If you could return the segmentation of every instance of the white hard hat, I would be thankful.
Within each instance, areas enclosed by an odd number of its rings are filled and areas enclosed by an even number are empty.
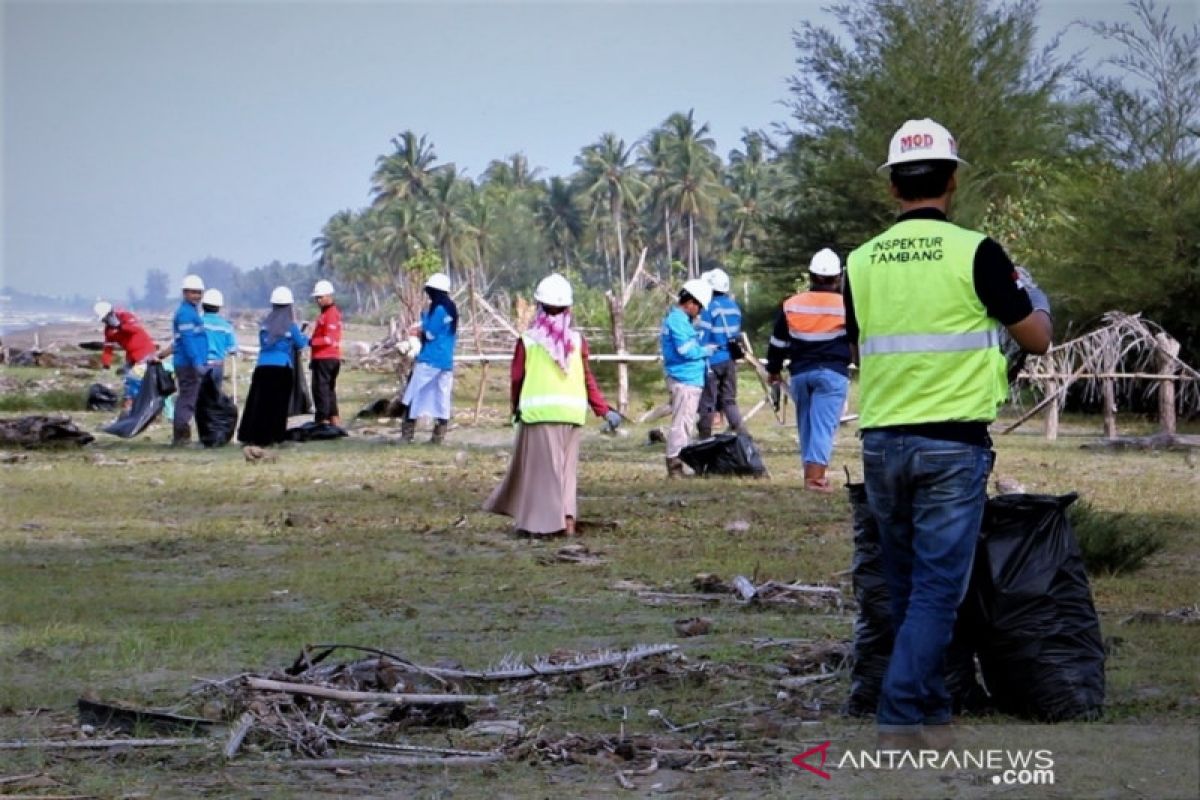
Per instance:
[[[320,280],[316,282],[312,291],[312,296],[315,297],[334,295],[334,288],[331,282],[327,280]]]
[[[283,286],[274,288],[270,296],[270,303],[273,305],[291,305],[294,301],[293,294],[289,287]]]
[[[106,301],[97,301],[93,307],[93,311],[98,320],[102,320],[110,314],[113,310],[112,304]]]
[[[560,274],[554,273],[542,279],[536,287],[534,298],[537,302],[547,306],[558,307],[568,307],[573,305],[573,292],[572,287],[568,280]]]
[[[200,276],[193,274],[189,274],[182,279],[181,290],[204,291],[205,287],[202,279]]]
[[[205,291],[202,297],[202,304],[221,308],[224,304],[223,294],[220,290],[213,288]]]
[[[684,283],[682,289],[698,301],[701,305],[706,307],[711,303],[713,288],[707,281],[700,279],[693,279]]]
[[[839,256],[832,250],[828,248],[824,248],[812,256],[809,267],[809,272],[815,275],[824,276],[837,276],[841,274],[842,268],[841,262]]]
[[[894,133],[889,146],[887,162],[879,167],[880,171],[904,163],[928,161],[951,161],[968,164],[957,156],[957,144],[954,138],[945,127],[931,119],[926,118],[918,120],[908,120]]]
[[[714,291],[725,293],[729,292],[730,288],[730,279],[727,273],[723,269],[717,268],[704,273],[701,277],[708,282]]]
[[[451,285],[449,276],[443,273],[438,272],[431,275],[423,285],[427,288],[448,292],[450,291]]]

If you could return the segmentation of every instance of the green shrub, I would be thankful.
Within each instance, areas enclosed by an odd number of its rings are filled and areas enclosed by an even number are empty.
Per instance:
[[[1125,514],[1098,511],[1085,501],[1080,501],[1070,508],[1069,517],[1082,551],[1086,569],[1092,574],[1116,575],[1135,571],[1143,566],[1146,559],[1164,547],[1165,539],[1157,529],[1149,528]]]

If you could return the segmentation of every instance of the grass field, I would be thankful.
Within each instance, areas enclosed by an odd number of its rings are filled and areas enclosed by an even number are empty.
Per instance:
[[[720,734],[741,741],[772,741],[781,756],[765,774],[734,769],[640,777],[633,792],[620,789],[610,768],[521,762],[461,770],[368,769],[345,775],[224,764],[216,750],[140,751],[108,755],[0,750],[0,776],[41,772],[57,783],[57,793],[104,797],[602,797],[672,792],[674,797],[796,797],[813,787],[787,759],[818,739],[870,730],[837,714],[847,679],[780,698],[775,681],[788,650],[751,647],[753,637],[849,640],[854,613],[650,606],[612,585],[627,580],[688,591],[693,574],[707,572],[847,587],[851,550],[849,508],[842,492],[827,498],[802,491],[792,426],[777,425],[767,408],[750,423],[772,473],[771,480],[666,480],[660,447],[646,445],[646,425],[621,438],[586,432],[580,469],[581,519],[598,524],[582,541],[607,560],[591,567],[547,560],[563,542],[516,539],[505,520],[477,510],[505,469],[509,441],[501,370],[495,367],[480,424],[471,425],[478,370],[463,370],[458,383],[456,426],[444,447],[387,444],[384,423],[356,421],[351,439],[282,448],[274,463],[248,464],[239,449],[168,450],[169,429],[160,423],[132,442],[104,436],[83,451],[30,452],[26,460],[0,466],[0,740],[59,735],[72,729],[74,701],[83,694],[153,706],[178,705],[198,677],[219,678],[287,665],[306,643],[333,641],[380,647],[424,664],[447,658],[481,668],[505,656],[665,642],[679,644],[690,663],[712,664],[707,680],[654,683],[630,692],[567,692],[519,709],[526,727],[550,733],[615,733],[623,715],[627,731],[662,731],[646,711],[656,707],[677,726],[721,715]],[[1200,625],[1124,621],[1137,611],[1162,612],[1196,604],[1200,575],[1200,472],[1179,453],[1103,453],[1078,447],[1099,431],[1098,419],[1069,419],[1057,444],[1040,439],[1036,424],[997,439],[997,474],[1017,478],[1030,492],[1080,492],[1099,511],[1122,511],[1139,526],[1161,531],[1167,546],[1133,575],[1093,576],[1093,589],[1110,647],[1106,725],[1195,726],[1200,713]],[[388,375],[343,373],[343,416],[392,390]],[[861,477],[855,427],[840,432],[831,474]],[[713,619],[711,634],[680,640],[672,621],[699,613]],[[635,411],[658,402],[653,374],[639,379]],[[92,430],[109,416],[78,411],[75,421]],[[971,796],[972,787],[938,785],[939,796]],[[743,396],[756,399],[762,392],[744,375]],[[1109,796],[1145,796],[1116,787]]]

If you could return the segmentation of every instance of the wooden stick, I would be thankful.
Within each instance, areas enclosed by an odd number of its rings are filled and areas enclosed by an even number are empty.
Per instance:
[[[743,330],[741,337],[746,356],[745,361],[751,364],[757,376],[764,391],[765,397],[770,401],[771,395],[771,386],[765,366],[755,357],[751,343],[747,334]],[[785,420],[780,409],[773,409],[775,417],[780,424],[784,424]]]
[[[1050,403],[1056,401],[1083,372],[1084,374],[1085,368],[1082,367],[1070,376],[1070,378],[1052,392],[1047,394],[1037,405],[1019,419],[1001,431],[999,435],[1005,435],[1016,429]]]
[[[149,739],[103,739],[81,740],[37,740],[0,742],[0,750],[22,750],[103,749],[117,747],[179,747],[209,744],[214,740],[210,738],[151,738]]]
[[[484,702],[490,703],[495,701],[495,695],[421,694],[408,694],[369,692],[342,690],[321,686],[278,681],[248,676],[245,683],[250,687],[262,690],[282,692],[350,702],[375,702],[401,706],[475,703]]]
[[[285,767],[299,769],[350,769],[379,766],[466,766],[498,762],[504,759],[503,753],[495,753],[484,757],[451,756],[443,757],[386,756],[369,756],[358,758],[339,758],[329,759],[295,760],[280,762],[273,762]],[[264,762],[256,762],[242,761],[240,766],[263,766]]]

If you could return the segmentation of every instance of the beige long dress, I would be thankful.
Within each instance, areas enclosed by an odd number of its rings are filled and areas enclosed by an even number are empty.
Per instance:
[[[513,517],[516,529],[534,534],[549,534],[564,530],[566,517],[577,517],[576,491],[578,458],[583,429],[578,426],[559,423],[520,424],[507,473],[483,506],[484,510]]]

